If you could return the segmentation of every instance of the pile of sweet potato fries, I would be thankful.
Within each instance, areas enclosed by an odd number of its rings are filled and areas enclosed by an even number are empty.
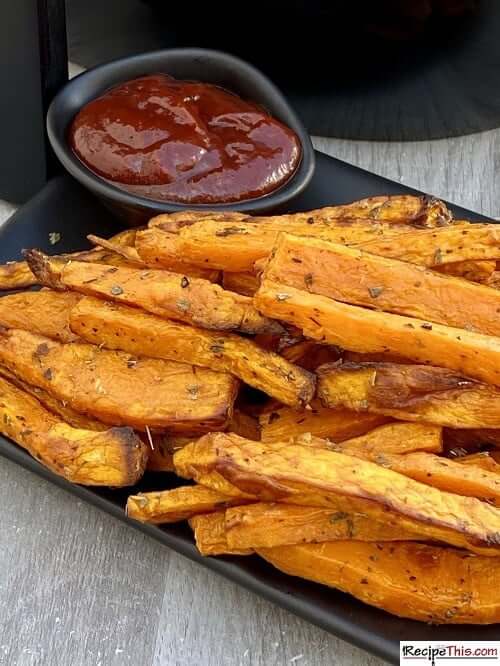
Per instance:
[[[146,229],[124,231],[108,240],[90,236],[94,249],[76,254],[50,257],[34,249],[25,252],[25,260],[0,266],[0,289],[12,292],[0,297],[0,430],[55,472],[81,485],[134,486],[146,470],[171,473],[189,481],[174,489],[130,495],[126,508],[130,518],[156,524],[188,520],[202,555],[259,555],[281,570],[339,589],[393,614],[433,623],[491,623],[500,621],[500,594],[494,582],[500,563],[500,275],[500,226],[456,220],[441,201],[415,196],[380,196],[340,206],[281,216],[254,218],[236,213],[182,212],[153,218]]]

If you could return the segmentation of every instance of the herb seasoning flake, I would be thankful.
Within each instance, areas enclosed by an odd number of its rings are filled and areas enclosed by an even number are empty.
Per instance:
[[[377,298],[384,291],[383,287],[378,286],[376,287],[369,287],[368,289],[369,293],[372,298]]]

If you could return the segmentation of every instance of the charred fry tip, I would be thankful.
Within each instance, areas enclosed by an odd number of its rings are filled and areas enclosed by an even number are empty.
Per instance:
[[[124,475],[123,486],[134,485],[142,476],[146,467],[148,456],[147,446],[144,443],[131,427],[123,426],[111,427],[109,433],[113,435],[121,444],[123,448]]]
[[[50,264],[50,258],[38,249],[30,249],[28,250],[23,250],[22,253],[34,275],[46,286],[48,286],[54,289],[62,290],[63,286],[61,283],[59,274],[56,272]]]

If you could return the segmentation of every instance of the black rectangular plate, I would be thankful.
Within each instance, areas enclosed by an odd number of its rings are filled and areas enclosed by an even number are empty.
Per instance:
[[[468,626],[449,626],[437,627],[395,617],[359,602],[347,595],[304,580],[284,575],[257,557],[202,558],[195,548],[190,531],[184,524],[161,527],[144,525],[128,519],[124,513],[126,497],[133,492],[171,487],[181,483],[173,475],[148,473],[138,486],[125,491],[95,490],[73,485],[47,470],[11,441],[0,437],[0,454],[10,459],[155,538],[166,545],[330,632],[395,664],[399,664],[399,640],[496,640],[499,636],[498,624],[486,627]],[[86,234],[95,233],[105,236],[119,230],[119,225],[100,203],[68,176],[61,176],[49,182],[40,193],[18,211],[0,230],[0,263],[19,258],[21,248],[38,247],[53,253],[79,250],[87,247]],[[411,189],[337,160],[318,153],[316,174],[306,193],[294,203],[294,210],[306,210],[380,194],[415,193]],[[486,218],[475,213],[451,206],[456,216],[478,221]],[[49,244],[50,232],[60,232],[61,240],[54,248]]]

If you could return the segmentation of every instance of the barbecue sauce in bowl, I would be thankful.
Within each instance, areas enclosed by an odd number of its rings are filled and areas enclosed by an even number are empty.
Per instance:
[[[93,172],[119,188],[149,199],[189,204],[209,204],[237,202],[263,196],[274,191],[289,180],[299,165],[301,157],[301,143],[295,133],[256,104],[245,101],[236,95],[212,84],[176,80],[165,74],[154,74],[118,85],[83,107],[72,121],[69,137],[72,149],[83,163]]]

